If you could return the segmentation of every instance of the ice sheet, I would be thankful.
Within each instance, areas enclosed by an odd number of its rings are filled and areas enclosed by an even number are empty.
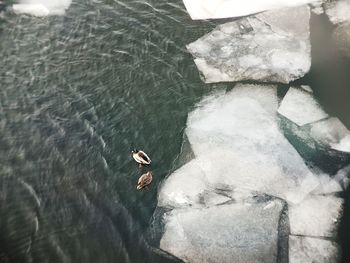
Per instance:
[[[193,56],[198,69],[201,73],[203,79],[206,83],[249,80],[253,80],[263,82],[277,82],[288,83],[303,76],[309,71],[311,63],[309,33],[309,27],[310,9],[306,6],[267,12],[250,18],[244,18],[218,26],[213,31],[187,46],[187,48]],[[299,23],[293,23],[296,19]]]

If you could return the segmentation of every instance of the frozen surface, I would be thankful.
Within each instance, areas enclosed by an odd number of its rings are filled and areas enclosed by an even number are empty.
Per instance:
[[[293,122],[300,126],[327,118],[328,114],[323,110],[321,106],[316,100],[311,93],[299,88],[291,87],[288,91],[281,104],[278,110],[278,114],[279,113]]]
[[[251,14],[257,13],[262,11],[285,7],[291,7],[308,3],[315,3],[319,1],[315,0],[215,0],[217,1],[209,0],[183,0],[187,10],[190,15],[192,19],[213,19],[235,17],[245,16]]]
[[[248,18],[244,18],[221,25],[208,34],[187,46],[190,53],[194,56],[197,67],[201,73],[204,80],[206,83],[248,80],[253,80],[265,82],[277,82],[288,83],[303,76],[309,71],[311,63],[310,54],[309,27],[310,11],[308,6],[272,11]],[[297,20],[299,23],[292,23]]]
[[[289,206],[289,215],[291,234],[296,235],[312,236],[327,237],[335,237],[336,228],[338,220],[340,220],[341,212],[342,211],[343,199],[332,196],[311,196],[296,206],[294,205]]]
[[[227,185],[261,192],[280,197],[291,202],[298,202],[310,192],[321,186],[318,178],[309,171],[301,157],[284,137],[276,124],[277,96],[275,87],[269,86],[238,85],[232,91],[224,96],[214,97],[189,115],[186,133],[202,170],[202,178],[212,187]]]
[[[186,209],[174,210],[165,216],[166,225],[165,232],[160,243],[160,247],[182,259],[186,262],[197,263],[231,263],[233,258],[236,263],[243,262],[257,263],[264,262],[276,262],[278,233],[277,229],[281,211],[283,207],[283,203],[278,200],[271,200],[269,201],[255,202],[243,204],[239,203],[217,206],[201,209]]]
[[[186,262],[232,262],[232,257],[237,262],[276,262],[276,233],[289,233],[289,223],[278,225],[285,202],[289,204],[289,218],[292,233],[299,235],[310,235],[318,237],[333,237],[338,217],[342,210],[342,200],[329,194],[340,192],[347,183],[345,177],[350,168],[345,168],[333,177],[323,173],[316,173],[308,168],[299,154],[284,136],[277,124],[277,112],[278,106],[277,87],[272,85],[246,85],[238,84],[230,92],[216,91],[202,100],[194,111],[189,114],[185,131],[194,158],[171,174],[163,183],[160,189],[158,199],[158,209],[169,212],[158,214],[155,221],[163,223],[164,231],[159,239],[161,248],[181,258]],[[294,242],[292,247],[288,248],[288,242],[281,241],[284,250],[294,251],[296,246],[304,246],[299,254],[290,254],[294,261],[305,255],[312,257],[319,252],[314,250],[312,246],[319,243],[303,239],[299,242]],[[323,249],[323,239],[319,248]]]
[[[311,136],[320,142],[326,144],[330,147],[336,150],[350,153],[350,132],[343,124],[338,118],[333,117],[317,123],[313,124],[311,130]]]
[[[333,1],[325,3],[324,8],[326,13],[330,20],[333,24],[339,24],[345,22],[350,19],[350,1],[348,0],[340,0],[336,1]]]
[[[308,237],[290,236],[289,241],[289,263],[304,263],[308,262],[327,263],[334,263],[338,262],[338,249],[336,245],[332,242],[327,240],[316,238]]]
[[[66,9],[70,6],[71,2],[71,0],[20,0],[18,4],[14,4],[12,8],[15,13],[20,14],[27,14],[35,16],[39,16],[39,17],[51,15],[62,15],[64,14]]]

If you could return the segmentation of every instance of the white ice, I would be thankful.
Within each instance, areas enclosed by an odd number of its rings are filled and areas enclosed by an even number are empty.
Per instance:
[[[338,262],[338,248],[335,243],[328,240],[317,238],[310,237],[290,236],[289,241],[289,263],[303,263],[307,262],[328,263],[334,263]]]
[[[12,7],[14,12],[17,14],[27,14],[35,16],[42,17],[52,15],[63,15],[70,5],[72,1],[73,0],[20,0],[19,4],[14,4]]]
[[[331,237],[341,211],[342,200],[329,194],[342,191],[341,185],[345,185],[344,178],[346,173],[350,168],[346,168],[332,178],[326,174],[316,174],[307,167],[302,158],[284,136],[277,124],[278,99],[276,86],[260,85],[246,85],[238,84],[230,91],[216,91],[201,101],[189,115],[185,132],[194,154],[194,158],[169,176],[163,183],[159,191],[158,206],[168,210],[161,219],[165,227],[160,243],[161,248],[189,262],[231,262],[233,257],[238,262],[276,262],[276,258],[270,256],[275,253],[276,243],[275,235],[278,231],[276,220],[279,216],[284,203],[274,197],[284,199],[289,205],[290,226],[292,233],[298,234]],[[311,250],[313,243],[303,239],[301,243],[292,241],[291,250],[293,259],[300,256],[294,253],[295,246],[304,245]],[[269,258],[262,258],[258,251],[270,251]],[[273,196],[271,201],[265,199],[266,195]],[[242,252],[239,246],[249,247]]]
[[[291,234],[296,235],[310,236],[329,237],[335,237],[337,224],[340,218],[343,204],[343,199],[333,196],[311,196],[296,206],[294,205],[289,206],[289,218],[290,222]]]
[[[245,16],[250,14],[257,13],[262,11],[275,9],[279,8],[296,6],[311,3],[320,2],[317,0],[214,0],[183,0],[187,10],[190,15],[192,19],[215,19],[224,18]]]
[[[311,136],[315,139],[321,143],[329,146],[333,149],[344,152],[350,152],[350,132],[338,118],[334,117],[327,119],[317,123],[313,124],[311,130]]]
[[[339,1],[335,1],[327,2],[325,5],[325,11],[330,20],[333,24],[339,24],[347,21],[350,20],[350,0],[337,0]]]
[[[309,27],[310,9],[306,6],[288,8],[261,13],[253,17],[243,18],[217,26],[214,30],[194,42],[187,45],[187,48],[193,56],[197,67],[201,74],[203,80],[207,83],[249,80],[254,80],[260,82],[275,82],[288,83],[302,77],[309,71],[311,63],[311,48],[309,38]]]
[[[306,124],[311,123],[327,118],[328,114],[323,110],[321,106],[314,97],[312,93],[308,92],[303,89],[291,87],[283,99],[281,104],[278,110],[278,114],[279,113],[293,122],[299,126],[302,126]]]
[[[275,86],[237,85],[230,93],[217,92],[203,100],[195,111],[191,112],[188,117],[186,133],[196,158],[186,165],[174,172],[164,183],[159,195],[159,206],[181,207],[191,205],[197,205],[201,203],[201,198],[208,192],[223,188],[230,192],[240,189],[264,193],[282,198],[291,203],[298,203],[311,193],[327,193],[340,190],[339,183],[331,180],[327,175],[319,176],[312,173],[305,164],[302,158],[284,136],[278,127],[276,120],[276,112],[278,105],[278,100]],[[221,199],[215,198],[216,202]]]
[[[340,141],[339,143],[335,144],[332,145],[332,148],[340,151],[346,152],[350,152],[350,135],[346,135],[348,136],[343,137]]]
[[[280,215],[284,204],[279,200],[272,200],[274,201],[256,202],[247,204],[241,203],[234,203],[227,205],[216,206],[204,209],[186,209],[174,210],[168,213],[165,217],[166,226],[165,231],[160,243],[160,248],[173,254],[187,262],[196,263],[233,263],[231,262],[242,263],[246,262],[253,263],[258,263],[262,262],[271,263],[276,262],[278,235],[278,227]]]

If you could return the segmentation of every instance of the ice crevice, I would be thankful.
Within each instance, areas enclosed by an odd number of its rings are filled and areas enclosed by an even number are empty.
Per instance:
[[[311,262],[321,254],[325,260],[319,262],[333,262],[338,254],[335,242],[337,225],[342,212],[343,200],[336,194],[342,192],[347,183],[347,174],[350,168],[345,166],[334,175],[309,167],[299,153],[284,135],[280,127],[278,109],[282,106],[277,95],[277,85],[260,85],[238,84],[230,91],[217,90],[202,100],[189,115],[185,132],[187,140],[184,155],[188,157],[187,162],[172,173],[163,183],[159,191],[158,202],[153,225],[163,225],[163,231],[157,233],[160,248],[172,253],[186,262],[231,262],[234,257],[236,262],[284,262],[288,256],[289,262]],[[307,109],[312,113],[318,114],[311,109]],[[286,214],[285,220],[280,219]]]

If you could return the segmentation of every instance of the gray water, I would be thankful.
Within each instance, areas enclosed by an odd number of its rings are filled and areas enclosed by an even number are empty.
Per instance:
[[[186,50],[185,45],[197,39],[214,27],[216,22],[200,21],[191,21],[180,0],[121,1],[109,0],[74,0],[66,15],[43,18],[16,15],[6,12],[0,22],[0,214],[0,262],[169,262],[175,262],[147,245],[147,228],[156,204],[157,187],[171,170],[180,151],[187,115],[198,101],[212,88],[231,85],[207,85],[202,82],[191,57]],[[151,155],[153,162],[154,182],[150,188],[144,191],[136,191],[136,182],[142,172],[131,158],[130,153],[133,147],[141,148]],[[320,74],[326,63],[314,63],[313,71],[300,83],[309,84],[324,83],[325,74]],[[347,121],[347,103],[339,109],[328,102],[327,88],[316,91],[334,114]],[[322,48],[314,55],[322,58]]]

